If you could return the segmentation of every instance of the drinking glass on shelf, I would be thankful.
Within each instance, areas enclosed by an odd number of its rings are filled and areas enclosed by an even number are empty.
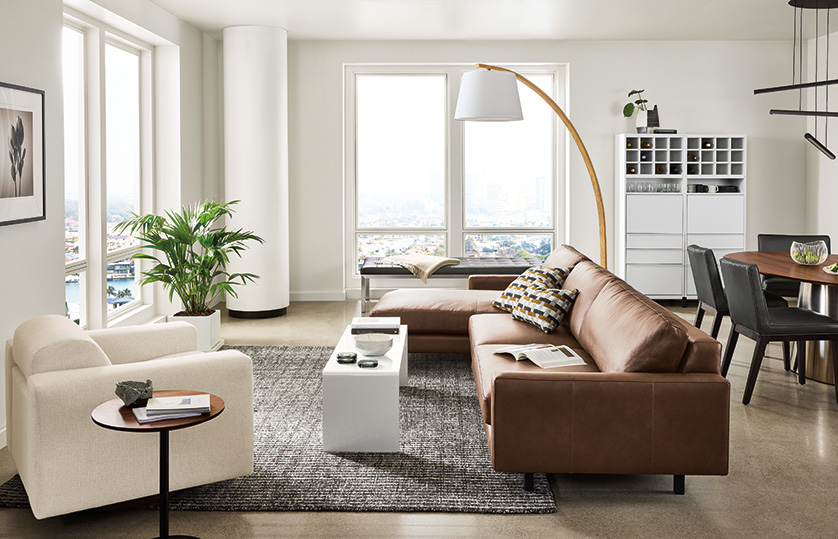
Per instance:
[[[626,189],[627,187],[627,192],[632,193],[636,191],[636,189],[635,182],[627,182]]]

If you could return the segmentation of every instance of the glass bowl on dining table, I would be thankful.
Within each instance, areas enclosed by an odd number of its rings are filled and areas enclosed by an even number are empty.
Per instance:
[[[810,266],[823,264],[829,254],[826,244],[823,240],[818,240],[811,242],[801,242],[793,241],[790,248],[790,254],[792,259],[798,264]]]

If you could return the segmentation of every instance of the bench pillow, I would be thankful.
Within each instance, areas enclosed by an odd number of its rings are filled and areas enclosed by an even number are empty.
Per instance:
[[[493,306],[505,311],[511,313],[527,288],[535,284],[543,285],[545,288],[558,289],[562,286],[569,273],[569,270],[562,268],[533,267],[526,270],[510,284],[498,298],[493,302]]]

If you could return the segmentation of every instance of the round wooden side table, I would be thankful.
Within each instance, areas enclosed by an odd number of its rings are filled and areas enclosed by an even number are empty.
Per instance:
[[[225,403],[220,397],[210,394],[210,412],[199,416],[166,420],[142,424],[138,423],[133,414],[132,409],[124,405],[122,401],[118,398],[107,401],[94,409],[91,415],[93,422],[104,428],[118,431],[144,433],[155,432],[160,433],[160,462],[159,466],[160,496],[159,508],[160,520],[159,528],[160,534],[156,539],[200,539],[193,536],[183,535],[168,535],[169,458],[169,432],[193,426],[210,420],[221,414],[225,407]],[[182,390],[154,391],[153,397],[172,397],[208,394],[204,392]]]

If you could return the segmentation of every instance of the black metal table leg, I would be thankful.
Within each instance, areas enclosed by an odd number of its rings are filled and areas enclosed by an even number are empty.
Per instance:
[[[160,458],[159,462],[160,476],[159,482],[160,486],[159,517],[159,531],[160,535],[154,539],[200,539],[196,537],[185,535],[169,535],[168,515],[169,511],[168,505],[169,485],[169,431],[160,431]]]

